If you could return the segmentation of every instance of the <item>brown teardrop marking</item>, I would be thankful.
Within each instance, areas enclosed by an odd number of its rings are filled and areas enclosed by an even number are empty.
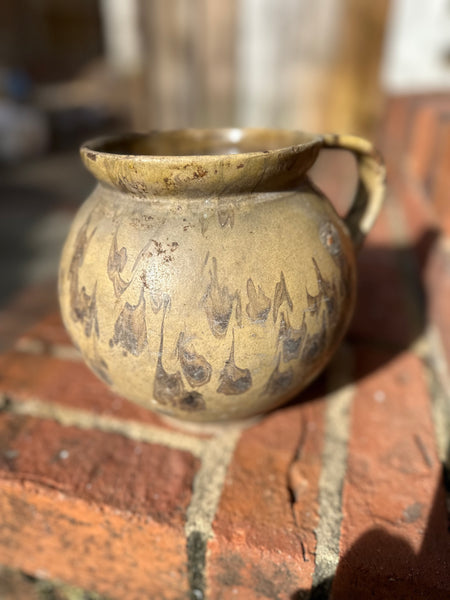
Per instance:
[[[324,301],[327,315],[330,322],[334,322],[337,318],[337,297],[338,293],[335,281],[331,282],[324,278],[321,273],[314,256],[312,259],[316,275],[319,291],[317,298],[320,296],[319,307],[322,300]]]
[[[323,292],[322,277],[316,261],[313,257],[312,259],[316,274],[316,279],[318,287],[318,292],[315,296],[310,294],[306,287],[307,303],[307,310],[310,315],[315,316],[319,314],[322,302],[323,296]]]
[[[306,288],[307,302],[307,311],[313,316],[318,316],[323,302],[324,300],[326,313],[331,317],[336,313],[336,305],[337,291],[336,284],[330,282],[326,279],[324,279],[318,266],[317,262],[313,256],[312,261],[314,266],[318,288],[318,293],[312,296]]]
[[[74,322],[81,322],[84,326],[85,336],[90,337],[92,330],[99,336],[97,317],[96,296],[96,283],[91,295],[87,294],[86,289],[83,285],[80,291],[79,280],[79,270],[83,264],[86,251],[90,242],[96,231],[95,227],[88,237],[88,230],[91,218],[91,214],[77,233],[74,246],[74,250],[69,268],[67,274],[69,281],[69,289],[71,313],[71,317]]]
[[[291,385],[293,381],[293,371],[292,367],[285,371],[280,371],[281,353],[278,354],[276,367],[269,378],[262,392],[262,395],[265,396],[277,395],[287,390]]]
[[[322,298],[322,295],[320,291],[317,295],[311,295],[306,287],[307,305],[307,312],[313,316],[317,316],[319,312]]]
[[[325,310],[322,314],[322,322],[320,331],[308,336],[305,342],[302,353],[302,359],[307,363],[313,362],[320,357],[325,349],[327,341],[327,326]]]
[[[218,280],[217,269],[217,260],[213,256],[212,261],[213,265],[210,271],[210,282],[202,299],[202,304],[205,310],[211,331],[215,337],[221,338],[226,335],[232,312],[235,294],[230,294],[227,286],[221,286]]]
[[[238,395],[243,393],[252,387],[252,377],[249,369],[242,369],[236,366],[235,361],[235,349],[234,334],[230,352],[230,354],[220,374],[218,392],[227,395]]]
[[[235,216],[235,212],[233,204],[228,202],[224,203],[225,202],[220,202],[217,208],[217,212],[218,220],[220,227],[223,228],[228,224],[232,229],[234,225]]]
[[[286,302],[288,306],[291,311],[293,310],[293,303],[288,292],[283,272],[281,270],[280,277],[280,281],[276,284],[274,296],[273,307],[273,320],[275,324],[278,316],[278,312],[283,303]]]
[[[139,356],[147,345],[147,332],[145,312],[145,306],[144,289],[142,286],[139,300],[136,306],[126,302],[115,324],[114,331],[113,344],[122,346],[128,352],[135,356]]]
[[[351,297],[353,288],[352,283],[352,270],[347,256],[342,252],[335,257],[340,273],[339,292],[341,299],[348,299]]]
[[[203,396],[199,392],[195,391],[187,392],[185,391],[178,403],[178,407],[183,410],[187,412],[194,412],[198,411],[205,410],[206,406]]]
[[[196,391],[187,392],[184,387],[182,377],[180,371],[170,374],[164,368],[162,362],[164,339],[164,325],[167,309],[170,303],[170,299],[167,296],[164,301],[164,311],[161,325],[160,344],[153,389],[153,395],[155,400],[163,405],[167,405],[176,406],[183,410],[191,412],[205,409],[206,405],[202,395]]]
[[[351,287],[349,279],[351,271],[347,256],[342,250],[342,242],[338,231],[332,222],[324,222],[319,229],[319,238],[322,244],[330,254],[334,262],[337,266],[341,275],[339,290],[339,292],[342,298],[350,296],[351,291]],[[338,290],[334,281],[334,291]]]
[[[82,266],[84,259],[85,253],[90,242],[92,238],[96,231],[95,227],[89,236],[87,234],[91,219],[91,214],[89,216],[83,225],[79,230],[76,237],[74,245],[74,250],[69,268],[68,275],[69,277],[73,276],[76,271]]]
[[[84,327],[84,335],[89,338],[93,332],[99,338],[99,329],[97,312],[96,291],[97,283],[95,283],[94,288],[91,295],[87,295],[84,285],[76,297],[76,303],[72,307],[72,319],[76,322],[81,322]]]
[[[339,320],[338,308],[338,304],[337,300],[338,296],[338,292],[336,284],[334,280],[331,285],[331,292],[327,295],[325,299],[326,303],[326,310],[328,318],[328,322],[329,326],[334,327],[338,324]]]
[[[198,387],[206,384],[210,381],[212,370],[212,368],[204,356],[197,354],[189,338],[188,339],[182,331],[179,335],[177,343],[176,350],[182,369],[184,375],[189,384],[193,387]]]
[[[127,251],[125,247],[118,249],[117,238],[117,230],[116,228],[111,244],[108,257],[107,266],[107,273],[110,280],[112,281],[115,295],[118,299],[123,294],[130,284],[131,280],[127,282],[121,278],[121,274],[127,262]]]
[[[258,323],[262,323],[266,321],[271,308],[271,300],[264,293],[260,285],[258,285],[258,289],[257,291],[253,281],[250,277],[247,281],[247,293],[249,301],[246,307],[247,314],[252,321]]]
[[[305,320],[305,313],[303,313],[303,319],[299,330],[291,327],[289,317],[287,313],[281,312],[280,326],[278,338],[278,343],[282,345],[283,358],[284,362],[288,362],[299,357],[300,350],[302,343],[305,339],[307,331],[307,328]]]

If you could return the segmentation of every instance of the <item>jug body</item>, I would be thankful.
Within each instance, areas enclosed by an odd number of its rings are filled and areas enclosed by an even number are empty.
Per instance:
[[[76,215],[63,251],[59,277],[60,306],[65,325],[90,368],[117,393],[148,408],[185,420],[210,421],[242,419],[271,409],[293,398],[321,371],[341,341],[349,323],[355,303],[355,236],[321,192],[311,183],[306,173],[320,150],[320,142],[309,140],[290,147],[288,160],[270,146],[278,143],[274,132],[267,149],[216,155],[219,141],[213,144],[213,154],[191,154],[204,149],[205,140],[195,141],[194,148],[177,148],[177,155],[120,153],[105,146],[84,148],[84,158],[91,170],[99,175],[99,183]],[[267,165],[262,177],[260,164],[252,165],[252,157]]]

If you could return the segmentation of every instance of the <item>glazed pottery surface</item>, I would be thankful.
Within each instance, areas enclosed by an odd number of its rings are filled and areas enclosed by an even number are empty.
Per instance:
[[[80,151],[85,164],[99,182],[76,216],[63,250],[59,278],[60,305],[65,325],[90,368],[117,393],[148,408],[186,420],[205,421],[240,419],[264,412],[291,399],[321,371],[345,334],[355,303],[355,250],[373,223],[383,199],[384,169],[368,141],[350,136],[316,136],[298,132],[259,129],[185,130],[103,139],[85,144]],[[342,221],[326,197],[311,183],[307,173],[323,147],[351,149],[358,162],[359,186],[348,216]]]

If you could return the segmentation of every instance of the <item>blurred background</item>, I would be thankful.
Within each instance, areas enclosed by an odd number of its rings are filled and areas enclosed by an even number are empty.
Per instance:
[[[2,0],[0,7],[0,348],[7,346],[12,336],[55,302],[55,280],[60,249],[73,214],[94,184],[79,162],[77,149],[82,140],[116,130],[217,126],[270,126],[319,132],[330,131],[350,132],[378,140],[386,107],[393,98],[423,95],[446,98],[450,91],[450,0],[313,0],[96,0]]]

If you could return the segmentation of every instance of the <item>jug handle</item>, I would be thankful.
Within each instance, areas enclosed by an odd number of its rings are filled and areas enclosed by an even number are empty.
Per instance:
[[[356,157],[358,172],[358,186],[350,208],[344,220],[350,232],[355,248],[359,249],[365,237],[372,227],[380,210],[385,196],[386,178],[386,170],[381,156],[370,142],[357,136],[347,135],[325,134],[323,138],[323,147],[330,149],[340,149],[349,151]]]

